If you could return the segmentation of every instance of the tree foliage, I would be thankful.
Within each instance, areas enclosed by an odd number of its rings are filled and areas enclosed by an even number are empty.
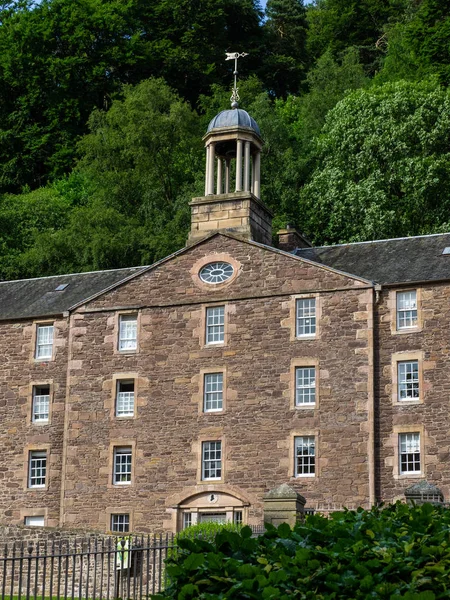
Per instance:
[[[274,213],[274,231],[292,221],[317,242],[328,243],[442,231],[448,224],[448,101],[450,30],[450,0],[318,0],[312,5],[299,0],[268,0],[264,20],[257,0],[44,0],[7,0],[0,5],[0,277],[9,278],[149,263],[184,245],[189,227],[189,199],[203,192],[204,162],[201,139],[210,118],[229,105],[233,65],[223,60],[225,49],[250,52],[239,64],[241,104],[259,122],[264,142],[262,161],[262,197]]]
[[[149,263],[172,252],[184,244],[189,220],[189,210],[186,199],[194,195],[200,185],[197,179],[202,170],[203,155],[198,115],[161,80],[151,79],[124,90],[124,100],[115,100],[109,112],[95,111],[90,118],[90,132],[80,143],[81,159],[77,169],[64,185],[50,187],[43,192],[36,191],[22,197],[6,197],[0,208],[0,219],[11,211],[11,222],[15,218],[30,240],[25,244],[17,235],[13,242],[0,231],[0,239],[9,252],[3,261],[2,273],[4,277],[91,270]],[[64,208],[59,216],[52,208],[38,227],[22,216],[22,207],[35,204],[43,196]],[[19,245],[24,253],[14,262],[14,251]]]
[[[293,530],[285,523],[277,528],[269,526],[265,534],[253,539],[250,527],[244,527],[238,532],[222,531],[217,534],[214,543],[200,539],[179,539],[179,552],[170,559],[166,568],[171,581],[164,593],[153,596],[154,600],[214,600],[233,598],[288,600],[292,598],[319,600],[368,600],[443,600],[448,597],[448,579],[450,571],[450,550],[448,542],[450,515],[448,509],[427,504],[417,507],[399,503],[388,507],[333,513],[330,519],[317,515],[307,517],[306,522],[297,524]]]
[[[328,113],[324,130],[317,143],[317,161],[320,165],[302,191],[299,209],[306,231],[319,243],[353,241],[429,233],[434,231],[448,221],[450,205],[450,94],[431,81],[420,83],[397,82],[351,93]]]

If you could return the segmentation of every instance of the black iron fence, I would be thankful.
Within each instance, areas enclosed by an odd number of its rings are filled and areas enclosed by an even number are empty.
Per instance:
[[[51,541],[22,541],[4,545],[0,550],[0,600],[112,600],[117,599],[142,600],[163,590],[166,583],[164,561],[171,552],[176,553],[174,534],[117,537],[93,537],[82,539],[58,539]],[[252,526],[254,537],[265,532],[265,526]],[[312,514],[313,510],[307,510],[305,514]]]
[[[94,538],[79,540],[59,540],[51,542],[22,542],[6,545],[0,559],[0,600],[60,599],[85,600],[125,598],[135,600],[140,600],[161,591],[164,587],[164,561],[171,549],[175,548],[172,534],[156,536],[132,536],[121,538]]]

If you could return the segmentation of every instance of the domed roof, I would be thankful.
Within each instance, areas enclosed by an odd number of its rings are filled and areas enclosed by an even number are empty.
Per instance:
[[[217,128],[237,126],[248,127],[254,130],[259,136],[261,135],[259,127],[255,120],[243,109],[236,108],[234,109],[224,110],[214,117],[208,125],[207,133]]]

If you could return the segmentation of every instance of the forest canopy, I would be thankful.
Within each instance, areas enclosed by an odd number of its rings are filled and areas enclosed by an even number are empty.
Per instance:
[[[241,104],[258,122],[265,142],[262,160],[262,197],[275,214],[274,229],[292,222],[314,242],[323,244],[432,233],[449,229],[450,155],[450,0],[318,0],[305,6],[302,0],[268,0],[264,12],[256,0],[41,0],[0,1],[0,280],[151,263],[183,246],[189,229],[189,198],[203,193],[204,157],[201,139],[209,119],[229,105],[232,65],[224,60],[226,50],[249,52],[239,67]]]

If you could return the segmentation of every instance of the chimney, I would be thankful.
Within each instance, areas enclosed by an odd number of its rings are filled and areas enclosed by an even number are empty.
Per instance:
[[[292,252],[297,248],[303,248],[312,247],[312,245],[306,237],[300,233],[291,225],[287,224],[286,228],[282,229],[277,232],[278,238],[278,249],[288,252]]]

